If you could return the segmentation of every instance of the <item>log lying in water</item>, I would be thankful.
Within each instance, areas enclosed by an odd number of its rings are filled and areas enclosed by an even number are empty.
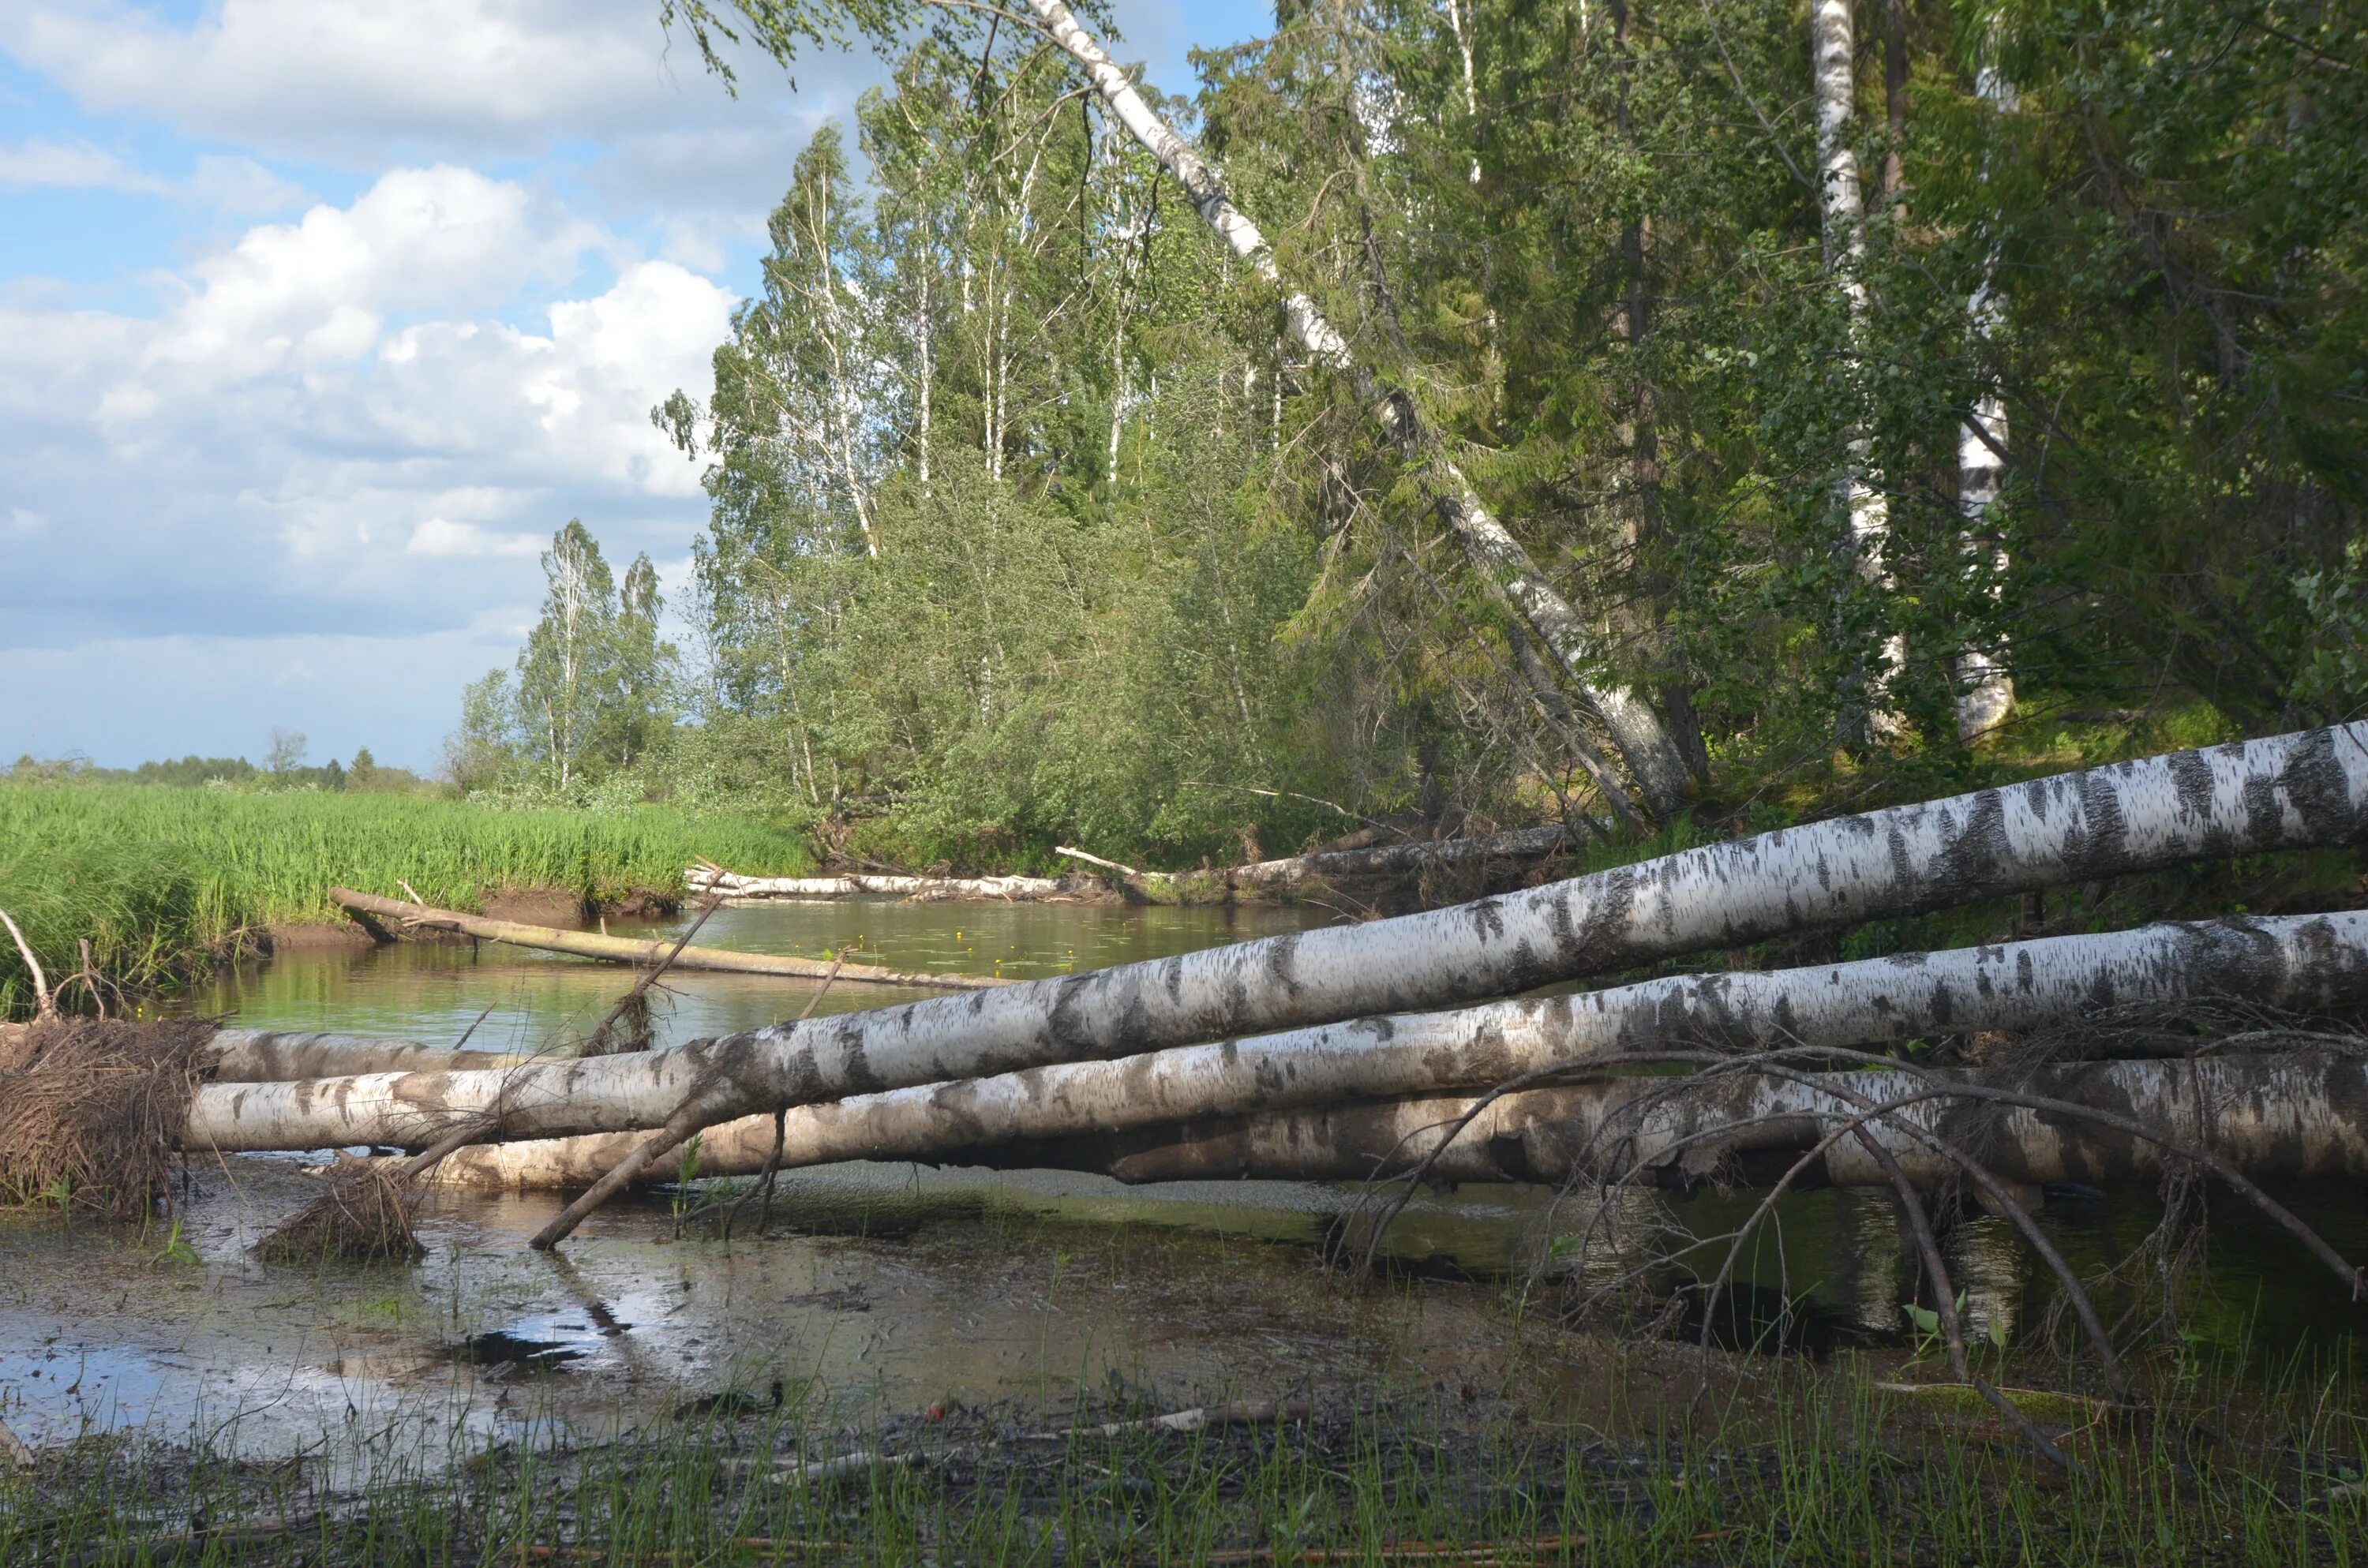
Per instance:
[[[511,945],[645,967],[669,958],[671,968],[826,980],[836,973],[837,983],[882,984],[946,990],[984,990],[1007,983],[993,978],[948,974],[900,972],[866,965],[833,963],[793,956],[759,954],[686,945],[677,950],[670,941],[635,939],[505,921],[367,894],[343,888],[333,888],[330,894],[343,908],[411,926],[450,931]]]
[[[211,1081],[217,1083],[272,1083],[379,1073],[439,1072],[502,1070],[539,1059],[528,1054],[448,1049],[415,1042],[333,1033],[225,1028],[217,1029],[211,1039]]]
[[[1903,915],[2066,882],[2154,869],[2207,857],[2356,843],[2368,834],[2368,722],[2156,757],[1797,827],[1424,914],[1290,935],[994,990],[777,1026],[667,1051],[520,1067],[508,1073],[426,1075],[411,1085],[350,1079],[334,1093],[370,1119],[395,1112],[436,1122],[501,1105],[506,1138],[624,1131],[684,1119],[711,1125],[776,1108],[1380,1013],[1432,1009],[1690,952],[1739,946],[1781,934]],[[302,1146],[407,1140],[403,1133],[351,1140],[304,1133]],[[291,1129],[312,1113],[289,1106]]]
[[[2309,1015],[2368,1007],[2368,912],[2168,926],[1786,971],[1668,977],[1589,994],[1531,998],[1441,1014],[1377,1017],[1246,1040],[892,1091],[792,1109],[783,1128],[785,1166],[874,1158],[944,1159],[968,1148],[1233,1115],[1486,1086],[1526,1074],[1622,1051],[1678,1048],[1742,1051],[1778,1046],[1875,1046],[1943,1033],[2076,1027],[2084,1017],[2172,1008],[2205,997],[2240,996],[2252,1005]],[[381,1114],[419,1126],[416,1111],[373,1109],[373,1088],[359,1083],[341,1098],[311,1085],[284,1085],[278,1096],[201,1090],[189,1131],[222,1148],[264,1146],[224,1139],[298,1138],[271,1148],[390,1142]],[[585,1187],[624,1154],[640,1135],[625,1133],[478,1147],[448,1159],[439,1179],[490,1186]],[[702,1133],[701,1167],[721,1175],[758,1170],[773,1147],[773,1118],[758,1114]],[[417,1088],[386,1084],[387,1104]]]
[[[1069,846],[1056,846],[1056,853],[1110,870],[1144,886],[1190,899],[1201,894],[1241,891],[1276,892],[1329,880],[1382,877],[1401,878],[1494,860],[1533,860],[1556,851],[1571,842],[1567,828],[1551,825],[1474,838],[1408,841],[1381,846],[1326,850],[1205,871],[1173,873],[1140,870]]]
[[[694,892],[714,892],[732,899],[830,899],[866,895],[891,896],[917,900],[1037,901],[1060,896],[1065,890],[1057,879],[1018,876],[945,878],[880,874],[848,874],[822,877],[750,878],[713,866],[697,865],[686,869],[686,881]]]
[[[1829,1074],[1807,1085],[1759,1076],[1615,1079],[1582,1086],[1517,1091],[1487,1106],[1429,1170],[1448,1182],[1545,1182],[1624,1178],[1680,1187],[1718,1175],[1763,1182],[1862,1112],[1861,1096],[1879,1105],[1920,1092],[1926,1085],[1911,1074],[1875,1071]],[[1951,1072],[1933,1075],[1965,1085],[2007,1087],[2134,1119],[2198,1143],[2255,1180],[2368,1176],[2368,1068],[2351,1055],[2296,1053],[2276,1056],[2057,1064],[2018,1073]],[[1350,1180],[1413,1172],[1476,1100],[1463,1095],[1285,1112],[1058,1141],[985,1146],[953,1163],[1095,1172],[1129,1183],[1219,1179]],[[1928,1098],[1868,1125],[1918,1186],[1940,1187],[1961,1177],[1956,1166],[1896,1125],[1904,1119],[1968,1147],[2002,1180],[2029,1184],[2149,1179],[2161,1173],[2164,1152],[2149,1141],[2057,1114]],[[1884,1187],[1890,1177],[1854,1138],[1840,1139],[1822,1156],[1823,1178],[1834,1186]]]

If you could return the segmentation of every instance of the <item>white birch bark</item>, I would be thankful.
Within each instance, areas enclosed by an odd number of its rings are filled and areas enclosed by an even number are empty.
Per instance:
[[[1989,517],[2001,489],[2009,433],[2008,415],[2000,388],[1987,381],[1960,431],[1959,510],[1964,524],[1963,542],[1968,560],[1976,563],[1985,552],[1994,572],[2002,574],[2009,564]],[[1967,649],[1959,654],[1955,673],[1957,726],[1960,739],[1969,742],[2001,724],[2012,712],[2015,699],[2012,679],[1987,649]],[[1969,331],[1978,360],[2002,324],[2003,312],[1995,286],[1998,256],[1995,245],[1985,258],[1982,279],[1967,305]],[[2013,113],[2018,102],[2014,88],[1991,63],[1984,63],[1976,73],[1976,94],[1998,114]]]
[[[1405,390],[1386,385],[1356,360],[1349,344],[1308,295],[1288,290],[1261,230],[1233,204],[1211,168],[1153,108],[1061,0],[1027,0],[1040,26],[1084,71],[1111,113],[1184,188],[1202,218],[1260,279],[1284,296],[1285,316],[1292,335],[1319,365],[1350,375],[1359,397],[1372,408],[1488,589],[1534,630],[1600,719],[1653,812],[1667,820],[1684,807],[1688,779],[1682,760],[1656,714],[1637,693],[1600,683],[1595,638],[1577,611],[1549,582],[1517,540],[1494,517]]]
[[[1862,350],[1868,331],[1870,304],[1861,272],[1865,257],[1865,219],[1861,173],[1850,136],[1855,106],[1854,44],[1850,0],[1812,0],[1811,17],[1813,81],[1825,266],[1847,301],[1853,361]],[[1887,499],[1871,480],[1872,442],[1861,414],[1854,407],[1844,432],[1845,463],[1837,483],[1837,504],[1846,519],[1853,562],[1861,578],[1887,600],[1891,581],[1884,561],[1888,534]],[[1858,681],[1844,697],[1845,722],[1853,727],[1862,723],[1876,736],[1897,733],[1901,721],[1886,708],[1884,677],[1876,675]],[[1881,655],[1888,674],[1905,664],[1905,640],[1896,631],[1885,634]]]
[[[686,871],[686,881],[692,892],[716,892],[731,899],[808,898],[822,899],[868,895],[883,895],[919,899],[1030,900],[1053,897],[1063,890],[1057,879],[1019,876],[951,878],[858,874],[825,877],[749,877],[704,867],[692,867]]]
[[[208,1074],[211,1083],[280,1082],[387,1072],[444,1072],[506,1069],[536,1059],[525,1054],[439,1048],[417,1042],[353,1036],[338,1033],[221,1028],[211,1038]]]
[[[787,1024],[668,1051],[530,1066],[499,1074],[321,1081],[304,1095],[382,1106],[393,1119],[506,1108],[507,1138],[654,1128],[681,1111],[712,1123],[780,1107],[1396,1011],[1417,1011],[1490,998],[1686,953],[1737,947],[1780,934],[1908,915],[2050,886],[2270,849],[2354,844],[2368,836],[2368,722],[2175,754],[1773,832],[1419,915],[1292,934],[1062,977]],[[404,1142],[395,1132],[358,1142]]]
[[[958,1164],[965,1148],[1123,1131],[1189,1120],[1485,1087],[1524,1074],[1620,1052],[1668,1049],[1752,1050],[1788,1046],[1884,1046],[1936,1034],[2077,1028],[2108,1017],[2117,1028],[2207,997],[2236,999],[2311,1015],[2368,1003],[2368,913],[2177,925],[1770,972],[1717,973],[1665,978],[1590,994],[1523,999],[1451,1013],[1376,1017],[1246,1040],[880,1093],[790,1110],[784,1127],[782,1168],[861,1159],[915,1159]],[[483,1147],[453,1157],[443,1178],[477,1186],[587,1187],[624,1156],[640,1135],[621,1133]],[[751,1174],[771,1155],[773,1117],[757,1114],[703,1132],[699,1165],[707,1175]]]
[[[1813,1085],[1750,1075],[1693,1083],[1672,1096],[1669,1080],[1635,1078],[1506,1095],[1480,1113],[1429,1169],[1446,1182],[1553,1182],[1623,1177],[1670,1187],[1736,1174],[1725,1162],[1754,1154],[1763,1182],[1866,1108],[1918,1094],[1926,1086],[1910,1074],[1869,1072],[1832,1074]],[[2021,1090],[2136,1119],[2203,1147],[2256,1180],[2368,1176],[2368,1076],[2351,1056],[2312,1054],[2077,1063],[2013,1074],[1954,1071],[1942,1077]],[[1093,1170],[1130,1183],[1183,1180],[1352,1180],[1412,1172],[1476,1101],[1456,1095],[1189,1123],[1143,1132],[983,1150],[972,1163],[1002,1167]],[[1956,1177],[1955,1167],[1898,1125],[1906,1120],[1969,1149],[2001,1180],[2024,1184],[2150,1179],[2164,1161],[2157,1144],[2058,1115],[2000,1108],[1977,1116],[1972,1101],[1922,1100],[1868,1125],[1915,1183],[1938,1187]],[[1887,1187],[1890,1176],[1855,1138],[1841,1139],[1823,1158],[1823,1177],[1835,1186]]]

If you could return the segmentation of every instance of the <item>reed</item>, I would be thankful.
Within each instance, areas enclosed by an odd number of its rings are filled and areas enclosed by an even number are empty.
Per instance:
[[[703,815],[656,806],[617,812],[504,809],[444,798],[374,793],[295,792],[260,795],[150,785],[0,785],[0,904],[17,919],[55,985],[84,967],[79,943],[89,942],[93,967],[109,984],[135,992],[167,984],[270,924],[342,921],[328,889],[339,884],[394,892],[405,881],[431,903],[471,910],[501,890],[559,890],[595,904],[643,891],[678,897],[684,866],[696,855],[775,875],[803,871],[810,863],[803,835],[744,817]],[[0,951],[0,1017],[23,1016],[30,1006],[29,980],[14,950]]]

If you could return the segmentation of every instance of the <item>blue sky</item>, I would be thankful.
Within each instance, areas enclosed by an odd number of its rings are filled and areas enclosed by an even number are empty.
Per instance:
[[[656,28],[657,0],[0,0],[0,757],[83,756],[108,766],[188,753],[260,756],[275,725],[305,732],[315,761],[369,745],[381,761],[432,767],[465,681],[511,659],[541,592],[535,554],[567,517],[581,516],[620,562],[645,550],[675,581],[703,516],[695,473],[646,424],[646,410],[677,386],[703,392],[706,358],[755,275],[765,217],[803,141],[880,75],[869,56],[803,62],[794,94],[768,63],[748,62],[734,100]],[[1271,21],[1270,0],[1116,0],[1127,57],[1169,91],[1189,86],[1188,49],[1251,36]]]

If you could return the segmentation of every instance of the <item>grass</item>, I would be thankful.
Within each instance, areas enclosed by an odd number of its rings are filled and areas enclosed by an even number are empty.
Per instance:
[[[2368,1560],[2368,1490],[2356,1485],[2364,1447],[2347,1378],[2294,1375],[2273,1387],[2191,1375],[2171,1409],[2058,1431],[2079,1468],[2058,1473],[1986,1422],[1929,1420],[1884,1400],[1868,1369],[1846,1358],[1830,1366],[1761,1362],[1679,1427],[1635,1419],[1610,1431],[1493,1399],[1473,1415],[1469,1391],[1319,1397],[1308,1422],[1179,1434],[1143,1430],[1044,1437],[1042,1429],[1150,1414],[1141,1399],[1080,1399],[1073,1418],[1015,1407],[885,1417],[860,1428],[829,1425],[822,1399],[791,1394],[780,1410],[663,1424],[624,1437],[528,1448],[479,1446],[448,1469],[387,1456],[362,1483],[333,1483],[301,1463],[248,1462],[116,1437],[88,1437],[0,1488],[0,1561],[89,1563],[719,1563],[1405,1562],[1768,1563],[2358,1563]],[[1679,1372],[1675,1389],[1644,1395],[1673,1410],[1693,1380]],[[851,1454],[843,1472],[808,1477],[805,1463]]]
[[[746,819],[651,807],[615,812],[501,809],[447,799],[384,793],[245,794],[199,789],[113,785],[0,785],[0,903],[25,931],[53,983],[81,967],[77,940],[89,940],[97,967],[114,983],[134,989],[167,983],[248,933],[270,924],[341,920],[328,890],[339,884],[395,895],[406,881],[429,903],[475,909],[486,894],[507,889],[557,889],[598,903],[638,891],[679,894],[684,866],[696,854],[757,874],[799,872],[809,863],[804,836]],[[30,1005],[29,979],[11,944],[0,943],[0,1017],[22,1016]]]

